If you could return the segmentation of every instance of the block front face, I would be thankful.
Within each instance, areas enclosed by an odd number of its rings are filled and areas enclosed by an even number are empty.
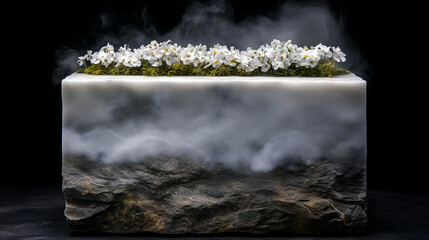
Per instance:
[[[74,74],[62,81],[63,111],[63,188],[66,199],[66,215],[70,228],[77,231],[183,233],[204,233],[237,232],[266,233],[273,231],[319,234],[337,232],[360,232],[366,227],[365,172],[366,159],[365,82],[352,74],[333,78],[220,77],[170,77],[90,76],[82,74]]]

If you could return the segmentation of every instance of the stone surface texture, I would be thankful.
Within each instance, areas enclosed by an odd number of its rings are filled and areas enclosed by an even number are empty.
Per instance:
[[[235,233],[268,234],[277,232],[320,235],[364,232],[367,224],[366,205],[366,162],[365,81],[352,74],[333,78],[245,78],[235,77],[215,78],[99,76],[74,74],[62,81],[63,105],[63,190],[66,203],[65,215],[71,231],[82,232],[188,234]]]
[[[81,158],[65,156],[63,172],[64,179],[63,190],[66,200],[65,214],[70,227],[73,231],[123,233],[152,232],[170,234],[195,233],[199,234],[212,233],[237,232],[263,234],[280,231],[293,233],[316,234],[326,234],[356,232],[364,232],[367,223],[365,179],[365,168],[342,168],[327,161],[318,161],[310,165],[293,166],[286,169],[280,167],[268,173],[236,173],[217,166],[210,169],[193,161],[172,157],[153,158],[139,163],[104,164],[86,160]]]

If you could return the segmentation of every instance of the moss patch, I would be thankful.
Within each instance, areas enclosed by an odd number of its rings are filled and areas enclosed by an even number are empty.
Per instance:
[[[218,68],[208,67],[206,68],[201,64],[195,67],[192,65],[186,65],[180,62],[175,63],[171,66],[164,64],[159,67],[152,67],[148,61],[142,61],[141,67],[128,67],[120,65],[116,68],[114,63],[113,63],[106,67],[101,64],[96,64],[86,68],[79,69],[77,72],[95,75],[133,75],[156,76],[276,76],[280,77],[287,76],[330,77],[349,73],[346,69],[336,67],[335,62],[324,59],[322,59],[314,68],[297,66],[294,64],[285,69],[279,69],[275,70],[271,68],[266,72],[262,72],[259,68],[251,72],[246,72],[246,71],[232,66],[222,65]]]

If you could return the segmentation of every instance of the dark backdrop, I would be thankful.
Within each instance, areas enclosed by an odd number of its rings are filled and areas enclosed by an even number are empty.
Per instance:
[[[62,1],[62,4],[50,4],[48,0],[35,5],[25,1],[18,4],[1,4],[0,17],[1,46],[0,57],[1,64],[2,134],[1,180],[0,187],[36,187],[61,186],[61,86],[52,83],[53,70],[55,66],[55,52],[65,46],[80,48],[85,47],[84,40],[93,34],[95,24],[99,23],[98,14],[107,9],[114,12],[122,24],[135,21],[144,6],[151,15],[152,20],[160,32],[165,32],[172,28],[180,19],[189,1]],[[337,17],[341,17],[346,32],[359,48],[369,69],[361,74],[367,81],[368,179],[368,188],[403,191],[429,191],[429,98],[429,73],[428,5],[423,2],[409,0],[407,1],[322,1],[330,6]],[[282,1],[261,0],[256,2],[250,1],[230,1],[236,22],[248,16],[268,12],[280,5]]]

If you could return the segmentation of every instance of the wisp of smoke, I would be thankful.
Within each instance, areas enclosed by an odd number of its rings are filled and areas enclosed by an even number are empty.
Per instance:
[[[183,44],[190,42],[194,44],[202,43],[212,45],[218,43],[236,47],[242,49],[249,47],[256,48],[263,44],[269,43],[272,39],[287,40],[291,40],[299,45],[316,45],[320,43],[335,45],[342,41],[342,32],[341,25],[333,16],[327,6],[314,3],[305,5],[297,3],[286,3],[274,11],[268,14],[270,17],[260,15],[256,16],[251,16],[239,22],[235,22],[233,16],[233,11],[229,9],[225,2],[221,1],[208,6],[199,3],[195,3],[189,6],[181,21],[173,30],[166,34],[166,37]]]
[[[303,3],[295,2],[287,2],[266,15],[249,16],[242,21],[235,21],[233,11],[225,1],[214,1],[207,5],[197,2],[190,3],[180,21],[173,29],[164,34],[158,33],[146,7],[142,11],[143,28],[130,24],[119,26],[114,22],[115,16],[110,12],[102,12],[99,16],[100,21],[99,25],[103,31],[94,38],[95,45],[89,46],[81,51],[67,51],[59,50],[56,57],[57,61],[54,77],[54,82],[59,83],[63,78],[77,69],[76,56],[81,55],[88,49],[97,50],[108,43],[112,44],[117,47],[127,44],[132,47],[138,47],[143,44],[147,44],[152,40],[165,41],[169,39],[185,47],[188,43],[195,44],[204,44],[211,46],[217,43],[235,47],[244,50],[248,47],[256,48],[263,44],[269,43],[275,38],[283,41],[290,40],[301,46],[307,45],[312,46],[322,43],[328,46],[340,46],[348,55],[348,61],[342,65],[358,75],[364,74],[366,66],[365,67],[358,50],[344,34],[342,21],[334,16],[328,6],[318,2]],[[116,29],[115,33],[109,32],[109,28]]]

